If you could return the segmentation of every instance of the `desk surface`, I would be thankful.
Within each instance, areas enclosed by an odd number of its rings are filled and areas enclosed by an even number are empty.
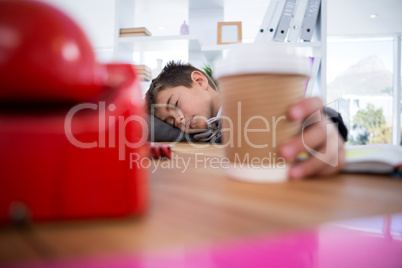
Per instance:
[[[150,196],[148,213],[142,217],[111,220],[100,220],[42,223],[20,230],[10,227],[0,228],[0,264],[14,261],[95,256],[111,254],[147,254],[161,250],[175,248],[196,247],[215,243],[233,241],[247,237],[255,237],[289,230],[313,227],[329,221],[341,220],[402,212],[402,181],[386,176],[340,174],[329,177],[318,177],[305,180],[276,184],[254,184],[235,181],[226,177],[224,169],[220,168],[219,161],[223,156],[223,150],[217,146],[202,144],[202,148],[195,148],[187,144],[176,144],[173,148],[172,159],[154,160],[150,168]]]

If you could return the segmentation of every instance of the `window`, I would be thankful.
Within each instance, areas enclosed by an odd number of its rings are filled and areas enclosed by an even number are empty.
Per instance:
[[[327,94],[328,103],[334,102],[338,105],[330,105],[339,107],[339,111],[342,115],[349,130],[349,144],[392,143],[392,130],[394,117],[399,115],[393,113],[393,79],[394,37],[386,38],[364,38],[328,40],[327,77]]]

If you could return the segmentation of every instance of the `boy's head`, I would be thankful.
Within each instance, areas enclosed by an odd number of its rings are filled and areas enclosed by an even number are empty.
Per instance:
[[[158,76],[152,82],[146,96],[146,100],[148,107],[148,112],[158,118],[188,133],[196,133],[206,128],[206,120],[216,115],[220,105],[218,90],[212,79],[202,71],[189,64],[171,61],[164,68]]]

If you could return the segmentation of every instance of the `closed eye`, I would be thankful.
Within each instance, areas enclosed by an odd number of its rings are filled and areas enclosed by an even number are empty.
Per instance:
[[[175,108],[177,109],[178,105],[178,99],[175,104]]]

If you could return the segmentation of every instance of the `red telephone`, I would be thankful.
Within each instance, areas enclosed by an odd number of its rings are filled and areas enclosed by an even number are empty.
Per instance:
[[[41,2],[26,0],[1,0],[0,5],[0,223],[8,223],[23,212],[33,220],[54,220],[105,217],[115,217],[144,213],[147,201],[147,170],[141,166],[139,160],[149,156],[149,145],[146,141],[147,133],[145,110],[138,79],[133,67],[128,64],[97,64],[91,45],[86,36],[76,23],[59,10]]]

